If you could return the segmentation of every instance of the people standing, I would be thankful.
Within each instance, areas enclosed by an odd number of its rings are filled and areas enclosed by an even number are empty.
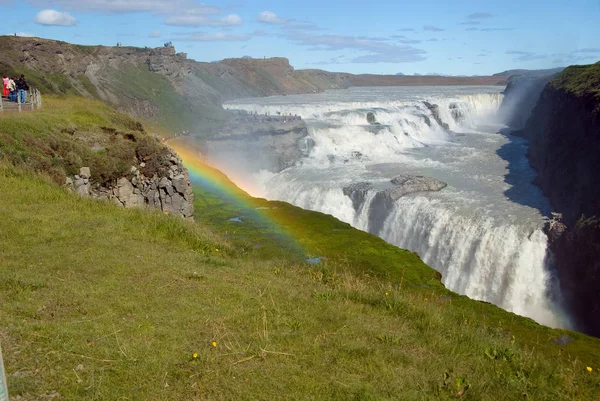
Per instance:
[[[7,75],[4,75],[3,78],[3,96],[6,97],[10,94],[9,93],[8,88],[7,89],[9,79]]]
[[[7,85],[7,89],[9,90],[9,100],[13,102],[15,102],[17,97],[17,89],[15,80],[13,80],[17,77],[10,77]]]
[[[22,74],[18,80],[16,82],[19,100],[22,103],[26,103],[27,99],[27,92],[29,89],[29,87],[27,83],[23,74]]]

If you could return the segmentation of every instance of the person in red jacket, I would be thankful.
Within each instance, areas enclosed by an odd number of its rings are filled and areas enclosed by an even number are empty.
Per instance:
[[[7,86],[8,86],[9,79],[7,75],[4,75],[3,78],[3,95],[4,97],[8,97],[9,93]]]

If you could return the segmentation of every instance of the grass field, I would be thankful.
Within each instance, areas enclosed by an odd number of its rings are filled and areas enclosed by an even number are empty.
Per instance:
[[[0,162],[0,335],[12,400],[81,400],[477,400],[600,400],[600,340],[580,334],[546,328],[490,305],[448,292],[439,281],[439,275],[413,255],[324,214],[302,210],[284,203],[248,198],[222,175],[219,187],[230,186],[226,196],[196,182],[196,224],[147,210],[128,210],[71,195],[45,177],[4,161]],[[45,131],[11,126],[22,137],[41,138]],[[575,340],[563,346],[555,343],[564,334]],[[313,266],[305,261],[319,256],[322,262]],[[238,216],[244,223],[230,221]]]

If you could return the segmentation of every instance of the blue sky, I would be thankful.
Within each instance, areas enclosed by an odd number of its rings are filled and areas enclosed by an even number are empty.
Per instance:
[[[0,12],[11,17],[2,19],[4,34],[30,35],[81,44],[113,45],[120,41],[125,45],[157,47],[172,40],[176,49],[199,61],[212,61],[230,57],[288,57],[295,68],[317,68],[355,73],[440,73],[458,75],[489,74],[516,68],[549,68],[571,64],[584,64],[600,60],[600,0],[545,1],[531,0],[491,2],[468,0],[369,1],[307,0],[294,1],[280,0],[233,0],[229,3],[187,0],[0,0]]]

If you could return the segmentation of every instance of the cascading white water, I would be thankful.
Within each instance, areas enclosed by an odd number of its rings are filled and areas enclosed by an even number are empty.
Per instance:
[[[533,318],[541,323],[555,327],[567,325],[549,296],[551,276],[546,261],[547,238],[541,230],[548,205],[540,192],[529,183],[533,175],[524,156],[526,146],[524,141],[497,134],[496,112],[502,101],[501,88],[493,87],[471,88],[366,88],[320,94],[269,98],[238,102],[227,107],[261,113],[299,115],[305,119],[315,145],[309,156],[298,165],[262,181],[268,198],[287,201],[304,208],[328,213],[361,229],[373,232],[391,243],[418,253],[430,265],[442,273],[444,284],[453,291],[496,304],[507,310]],[[439,192],[408,195],[398,199],[390,210],[384,211],[385,219],[373,225],[374,216],[381,217],[382,211],[374,212],[372,204],[376,190],[367,193],[361,205],[355,205],[349,197],[344,195],[343,188],[353,183],[368,182],[381,186],[389,185],[389,180],[397,174],[425,175],[446,182],[449,187]],[[368,125],[366,115],[373,112],[379,125]]]

